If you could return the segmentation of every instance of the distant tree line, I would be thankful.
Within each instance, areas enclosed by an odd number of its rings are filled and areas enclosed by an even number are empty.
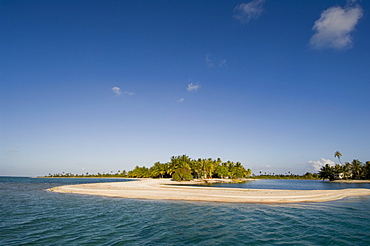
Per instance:
[[[127,172],[125,170],[114,173],[111,170],[111,173],[83,174],[61,173],[48,175],[45,177],[107,177],[144,178],[172,178],[175,180],[190,180],[195,178],[199,179],[214,178],[224,178],[237,179],[249,177],[253,172],[249,169],[245,169],[241,163],[229,161],[223,162],[220,158],[216,159],[209,158],[207,159],[192,159],[186,155],[182,155],[180,156],[172,156],[169,162],[164,163],[156,162],[152,167],[148,168],[144,166],[141,167],[137,166],[132,170]]]
[[[86,172],[85,174],[81,174],[65,173],[65,172],[53,174],[50,173],[44,177],[62,177],[69,178],[67,177],[74,178],[103,178],[101,177],[110,178],[123,178],[127,177],[127,173],[124,169],[123,171],[118,170],[115,174],[112,170],[110,173],[101,172],[103,173],[98,172],[97,174],[93,174]]]
[[[317,173],[313,173],[307,172],[303,175],[293,174],[289,172],[285,174],[278,174],[272,173],[266,174],[268,173],[262,174],[260,171],[260,174],[258,176],[254,174],[250,177],[252,178],[263,179],[297,179],[308,180],[312,180],[319,179],[319,175]]]
[[[354,160],[350,163],[342,164],[340,158],[343,155],[338,151],[333,155],[338,158],[340,164],[335,164],[334,166],[327,164],[321,168],[318,173],[312,173],[308,172],[303,175],[297,175],[290,172],[284,174],[266,173],[259,172],[259,175],[252,174],[251,169],[245,169],[241,163],[229,161],[223,162],[220,158],[216,159],[209,158],[207,159],[192,159],[186,155],[176,156],[172,156],[169,162],[164,163],[156,162],[149,168],[136,166],[133,170],[126,172],[125,170],[116,172],[91,174],[87,172],[84,174],[60,173],[47,175],[44,177],[90,177],[94,178],[98,177],[113,178],[172,178],[175,180],[187,180],[196,179],[219,178],[239,179],[248,177],[252,178],[267,179],[327,179],[331,180],[342,179],[352,179],[357,180],[366,179],[370,180],[370,160],[363,164],[359,160]]]
[[[324,180],[329,179],[330,181],[337,180],[370,180],[370,161],[367,161],[364,165],[360,160],[354,159],[351,163],[346,161],[344,165],[339,158],[343,155],[339,151],[335,151],[334,157],[338,158],[340,164],[331,165],[327,164],[320,169],[319,174],[319,178]]]

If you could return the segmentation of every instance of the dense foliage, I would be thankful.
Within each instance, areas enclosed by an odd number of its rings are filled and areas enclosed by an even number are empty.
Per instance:
[[[233,178],[231,179],[245,178],[251,175],[252,171],[249,169],[245,169],[239,161],[235,163],[230,161],[223,162],[219,157],[217,160],[211,158],[205,159],[200,158],[196,160],[190,158],[186,155],[181,156],[172,156],[169,162],[165,163],[156,162],[152,167],[148,168],[144,166],[142,167],[137,166],[132,170],[126,173],[126,171],[119,171],[116,173],[108,173],[88,174],[90,173],[82,174],[63,173],[61,174],[49,174],[48,177],[116,177],[139,178],[172,178],[176,180],[190,180],[194,178],[202,179],[209,178]]]
[[[239,161],[235,163],[230,161],[224,162],[219,158],[216,160],[211,158],[205,159],[200,158],[196,160],[189,158],[186,154],[181,156],[172,156],[169,162],[165,163],[156,162],[151,168],[141,167],[136,166],[134,170],[128,172],[127,177],[144,178],[173,178],[176,180],[189,180],[195,178],[201,179],[210,178],[245,178],[251,175],[252,171],[249,169],[245,169]]]
[[[45,177],[98,177],[115,178],[119,177],[130,178],[172,178],[175,180],[184,180],[214,178],[224,178],[237,179],[251,177],[251,178],[270,179],[327,179],[331,180],[342,179],[348,180],[351,179],[358,180],[365,179],[370,180],[370,160],[364,164],[356,159],[349,163],[342,164],[340,158],[343,155],[337,150],[334,155],[338,159],[341,164],[335,164],[334,166],[327,164],[321,168],[318,173],[307,173],[303,175],[296,175],[289,172],[285,174],[268,174],[260,172],[259,175],[252,174],[251,169],[245,169],[241,163],[228,161],[224,162],[219,158],[215,159],[210,158],[206,159],[192,159],[185,155],[171,157],[170,161],[165,163],[155,162],[152,167],[148,168],[144,166],[141,167],[137,166],[132,170],[127,173],[125,170],[116,172],[91,174],[78,174],[66,173],[50,174]]]
[[[370,161],[368,161],[364,164],[355,158],[351,163],[347,161],[344,165],[339,164],[335,164],[334,166],[327,164],[320,169],[319,173],[319,177],[324,180],[325,179],[334,180],[338,179],[351,180],[369,180],[370,178]]]

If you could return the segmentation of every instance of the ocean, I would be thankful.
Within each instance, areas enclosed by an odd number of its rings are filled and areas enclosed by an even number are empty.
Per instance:
[[[53,193],[45,189],[61,185],[100,182],[122,182],[122,179],[36,178],[16,177],[0,177],[0,245],[280,245],[370,245],[370,196],[348,198],[336,201],[319,203],[275,204],[243,204],[142,200],[93,196],[88,195]],[[370,184],[337,184],[313,180],[260,180],[238,185],[247,188],[323,189],[359,188],[370,188]],[[223,187],[232,187],[227,184]]]

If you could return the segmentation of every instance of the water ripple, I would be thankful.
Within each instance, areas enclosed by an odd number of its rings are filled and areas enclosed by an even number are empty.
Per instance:
[[[0,245],[272,245],[370,245],[369,233],[370,229],[370,197],[355,197],[333,202],[278,205],[210,203],[140,200],[117,198],[108,198],[82,195],[45,192],[44,189],[54,184],[47,182],[41,184],[23,180],[6,185],[2,184],[1,194],[2,200],[1,204],[0,239]]]

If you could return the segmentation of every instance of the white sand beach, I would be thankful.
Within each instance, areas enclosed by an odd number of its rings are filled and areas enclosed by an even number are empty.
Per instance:
[[[336,200],[351,196],[366,196],[370,195],[370,189],[353,189],[331,190],[286,190],[264,189],[251,189],[225,188],[190,186],[183,186],[180,184],[188,184],[195,183],[194,181],[182,182],[171,181],[170,179],[140,179],[136,181],[85,184],[73,185],[68,185],[51,188],[49,190],[54,192],[67,193],[72,193],[103,196],[139,199],[172,200],[212,202],[249,203],[288,203],[311,202],[320,202]]]

